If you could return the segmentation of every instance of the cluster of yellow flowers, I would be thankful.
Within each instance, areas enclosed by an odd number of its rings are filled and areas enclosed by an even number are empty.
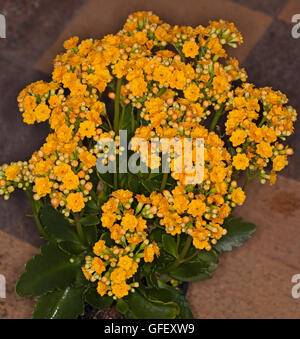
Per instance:
[[[138,270],[138,264],[142,258],[146,262],[152,262],[155,256],[159,257],[160,251],[158,245],[154,241],[150,243],[147,238],[148,234],[147,229],[146,218],[151,219],[153,216],[150,206],[145,204],[147,199],[143,196],[138,195],[133,198],[133,193],[127,190],[117,190],[112,193],[112,197],[101,207],[103,212],[101,218],[102,226],[109,229],[110,237],[116,245],[107,248],[105,240],[99,240],[94,246],[93,251],[96,257],[86,256],[86,265],[82,267],[82,271],[87,279],[93,282],[98,281],[98,286],[97,291],[102,296],[107,294],[116,298],[121,298],[128,294],[129,291],[134,291],[134,287],[138,287],[138,282],[127,283],[127,280],[131,279]]]
[[[237,153],[233,158],[232,164],[236,170],[244,170],[248,169],[253,172],[258,171],[262,183],[269,179],[271,184],[274,184],[276,180],[276,173],[282,170],[287,164],[287,156],[293,155],[293,150],[287,146],[283,145],[280,140],[284,141],[286,137],[292,134],[294,130],[293,123],[297,118],[296,110],[289,106],[284,106],[287,102],[287,97],[280,92],[276,92],[269,88],[257,89],[251,84],[244,84],[242,87],[235,90],[235,95],[231,100],[231,105],[226,123],[226,134],[230,136],[230,140]],[[271,159],[272,161],[272,169],[270,175],[265,174],[264,168],[267,167]],[[254,123],[259,117],[258,113],[263,106],[263,117],[259,123]]]
[[[221,226],[233,207],[244,202],[246,196],[242,187],[238,187],[236,178],[240,171],[247,171],[248,176],[256,175],[263,184],[269,179],[272,185],[276,180],[276,174],[286,166],[288,157],[294,151],[282,143],[293,131],[297,113],[287,102],[286,96],[269,88],[258,89],[246,82],[247,75],[235,58],[228,58],[226,50],[228,46],[235,47],[243,42],[242,36],[231,22],[213,21],[206,27],[172,26],[163,22],[150,12],[138,12],[129,16],[122,30],[114,35],[108,35],[101,40],[86,39],[80,43],[77,36],[64,42],[66,52],[57,56],[54,62],[53,81],[49,83],[40,81],[30,85],[20,93],[18,100],[20,110],[26,123],[49,121],[51,132],[42,148],[34,154],[28,162],[18,162],[0,167],[0,193],[7,199],[15,187],[26,189],[32,184],[35,198],[49,197],[54,207],[59,207],[67,217],[71,212],[80,212],[91,197],[92,184],[91,176],[95,171],[96,160],[100,153],[95,144],[102,138],[111,137],[118,141],[118,122],[113,132],[104,100],[114,100],[116,112],[132,104],[137,125],[134,137],[146,139],[149,148],[151,138],[204,138],[204,181],[200,184],[189,185],[187,178],[194,176],[186,171],[177,174],[174,170],[174,156],[171,160],[172,176],[177,185],[172,191],[154,192],[148,197],[136,196],[141,211],[132,210],[133,196],[118,190],[103,207],[102,225],[110,230],[112,238],[120,245],[130,244],[128,248],[147,241],[145,218],[158,217],[160,225],[170,234],[187,233],[193,237],[194,245],[200,249],[209,249],[226,231]],[[151,169],[158,167],[162,159],[152,157],[148,163]],[[225,130],[214,131],[220,117],[225,121]],[[272,163],[271,174],[266,174],[266,168]],[[193,153],[184,156],[191,157],[195,165],[196,160]],[[153,243],[153,251],[158,255],[158,250]],[[111,292],[116,296],[123,293]]]

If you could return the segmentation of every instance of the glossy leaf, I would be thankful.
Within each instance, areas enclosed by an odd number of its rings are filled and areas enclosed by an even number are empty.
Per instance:
[[[79,220],[80,224],[82,224],[84,226],[94,226],[99,224],[100,222],[100,220],[98,216],[94,215],[89,215],[84,217]]]
[[[129,306],[129,310],[132,315],[137,319],[175,319],[177,315],[180,311],[179,307],[176,303],[172,302],[164,302],[156,300],[155,301],[151,301],[145,297],[138,291],[134,293],[130,293],[128,297],[125,298]]]
[[[105,296],[101,296],[97,293],[96,286],[93,285],[87,290],[84,296],[84,300],[91,306],[97,309],[102,310],[108,309],[112,304],[113,302],[113,298],[106,295]]]
[[[231,251],[233,247],[240,247],[247,239],[251,238],[253,234],[256,230],[256,226],[252,223],[246,222],[241,218],[229,218],[224,221],[223,227],[227,229],[227,234],[220,239],[214,247],[219,253],[225,252],[227,251]]]
[[[74,228],[70,223],[61,213],[56,210],[50,205],[46,205],[41,211],[40,219],[45,229],[45,232],[58,241],[69,241],[77,243],[81,243],[80,242]]]
[[[118,311],[122,314],[126,314],[129,310],[129,306],[127,302],[126,303],[123,299],[119,299],[116,304],[116,307]]]
[[[75,260],[72,264],[70,261],[71,257],[54,245],[49,244],[42,247],[41,249],[41,253],[33,257],[26,265],[25,272],[20,277],[17,283],[16,288],[17,294],[22,297],[39,296],[55,289],[65,289],[75,280],[77,272],[81,264],[79,260]]]
[[[178,280],[188,282],[203,281],[211,278],[211,274],[206,270],[207,266],[206,264],[199,262],[187,262],[189,263],[184,263],[182,264],[177,268],[169,273],[172,277]]]
[[[177,303],[180,308],[180,312],[177,317],[177,318],[184,319],[192,319],[193,315],[190,309],[190,305],[188,301],[180,290],[170,286],[164,283],[162,288],[155,288],[147,290],[147,296],[152,300],[160,300],[164,302],[173,301]]]
[[[84,311],[83,291],[83,287],[78,288],[70,287],[69,286],[63,290],[59,290],[48,293],[38,298],[38,301],[33,314],[33,319],[75,319],[79,317],[77,316],[83,315]]]
[[[168,234],[164,234],[162,237],[162,242],[164,250],[168,253],[175,257],[179,256],[178,255],[177,250],[177,245],[174,237]]]

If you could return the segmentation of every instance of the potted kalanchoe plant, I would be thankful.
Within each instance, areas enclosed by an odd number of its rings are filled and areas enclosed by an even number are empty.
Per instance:
[[[125,318],[191,318],[192,314],[181,288],[183,282],[191,282],[209,279],[217,267],[219,254],[239,246],[255,232],[255,226],[231,215],[234,206],[244,204],[246,184],[255,177],[263,183],[275,184],[277,173],[287,165],[287,157],[294,152],[285,144],[286,138],[293,133],[297,112],[289,106],[285,95],[268,87],[258,88],[247,82],[247,75],[236,59],[228,57],[228,46],[236,47],[244,40],[232,22],[213,21],[206,27],[172,26],[163,22],[151,12],[138,12],[129,16],[122,30],[115,35],[109,35],[100,40],[89,39],[80,42],[77,36],[64,42],[65,52],[55,57],[51,83],[39,81],[25,88],[18,97],[19,108],[26,124],[49,121],[50,132],[44,144],[29,160],[2,165],[0,169],[0,192],[7,200],[15,188],[23,189],[30,199],[34,218],[42,237],[47,241],[40,253],[27,263],[25,272],[17,282],[16,291],[21,297],[35,297],[37,303],[33,318],[77,318],[84,315],[85,304],[100,310],[115,306]],[[204,140],[203,181],[195,183],[189,181],[196,174],[185,169],[179,174],[174,169],[175,155],[171,151],[170,162],[171,173],[163,173],[161,157],[164,151],[161,147],[158,156],[148,156],[147,149],[154,138],[183,140],[200,138]],[[140,154],[140,160],[149,170],[123,173],[119,168],[124,148],[121,144],[120,131],[125,131],[134,146],[130,154]],[[115,173],[98,171],[98,164],[105,165],[112,161],[117,164]],[[115,156],[108,151],[110,146],[98,147],[106,139],[113,140]],[[192,150],[183,155],[196,166],[197,161]],[[138,137],[146,141],[146,149],[135,143]]]

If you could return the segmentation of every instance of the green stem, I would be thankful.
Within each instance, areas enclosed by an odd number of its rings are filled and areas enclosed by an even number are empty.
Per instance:
[[[223,114],[223,110],[222,108],[217,111],[216,112],[210,125],[209,130],[209,131],[213,131],[215,128],[217,124],[217,123],[222,115]]]
[[[259,124],[258,127],[261,127],[264,123],[266,120],[266,118],[265,115]]]
[[[27,189],[26,192],[25,190],[26,194],[29,198],[31,206],[33,213],[33,217],[40,232],[43,237],[44,238],[50,242],[51,244],[56,245],[56,242],[52,238],[47,235],[40,221],[38,213],[39,213],[39,209],[37,208],[36,203],[32,196],[31,191],[30,193]]]
[[[164,173],[163,178],[160,189],[162,191],[164,190],[166,185],[169,173]]]
[[[82,226],[79,221],[79,216],[76,214],[74,214],[74,218],[77,232],[78,235],[82,244],[85,245],[86,245],[86,242],[84,234],[82,228]]]
[[[122,81],[122,79],[118,79],[116,85],[116,94],[114,106],[114,130],[116,133],[117,134],[119,133],[119,129],[120,111],[120,96]]]
[[[185,243],[184,247],[180,255],[179,256],[178,260],[174,262],[174,264],[169,267],[168,268],[168,272],[170,272],[176,269],[181,263],[185,261],[184,259],[190,248],[192,243],[192,238],[193,237],[189,236]]]
[[[113,189],[116,190],[118,186],[118,173],[117,172],[113,174]]]

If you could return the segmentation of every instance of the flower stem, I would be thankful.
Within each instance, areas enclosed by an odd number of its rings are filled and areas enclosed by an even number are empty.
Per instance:
[[[26,194],[28,197],[30,201],[31,206],[33,213],[33,217],[38,228],[40,232],[44,239],[48,240],[50,243],[56,245],[56,242],[49,236],[46,233],[40,221],[39,214],[38,216],[39,210],[36,205],[35,201],[32,196],[31,191],[30,193],[27,189],[26,192],[25,190]]]
[[[84,234],[82,229],[82,225],[80,224],[78,215],[76,214],[74,214],[74,218],[77,232],[78,235],[82,244],[85,245],[86,245],[86,242]]]
[[[184,259],[190,248],[192,243],[192,238],[193,237],[189,236],[186,241],[184,245],[184,247],[182,251],[179,256],[178,260],[174,262],[174,264],[169,267],[168,268],[168,272],[170,272],[176,269],[181,263],[185,261]]]
[[[120,96],[122,81],[122,79],[118,79],[116,85],[116,93],[114,107],[114,130],[116,133],[117,134],[119,133],[119,129],[120,111]]]
[[[219,120],[223,113],[223,109],[222,108],[217,111],[216,112],[210,125],[209,130],[209,131],[213,131],[215,128]]]
[[[169,173],[164,173],[160,189],[162,191],[164,190],[167,182],[168,176]]]

